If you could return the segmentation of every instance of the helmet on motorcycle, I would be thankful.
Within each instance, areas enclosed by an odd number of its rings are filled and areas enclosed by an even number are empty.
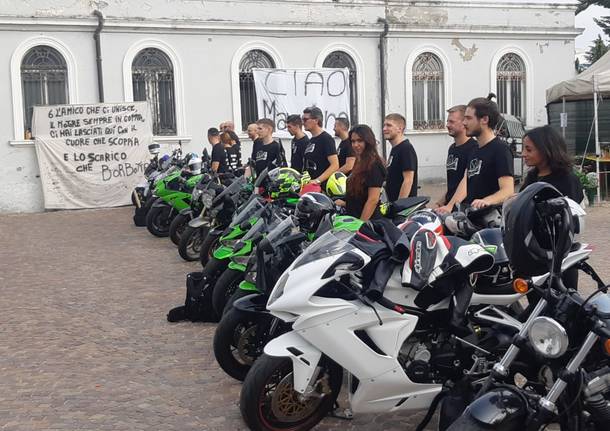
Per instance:
[[[547,183],[537,182],[529,186],[523,191],[507,200],[503,206],[504,238],[504,245],[512,267],[517,275],[526,277],[540,275],[546,273],[556,258],[562,261],[569,251],[573,240],[574,223],[568,203],[557,189]]]
[[[347,177],[344,173],[340,172],[334,172],[328,179],[326,185],[326,193],[329,197],[334,198],[340,198],[345,197],[346,193],[347,183]]]
[[[444,234],[443,233],[443,225],[440,216],[433,211],[429,209],[425,209],[416,211],[407,217],[407,221],[416,222],[424,228],[434,232],[440,235]]]
[[[166,154],[167,155],[163,155],[159,160],[159,166],[161,169],[162,170],[166,170],[169,166],[171,162],[171,160],[170,156]]]
[[[150,154],[158,154],[160,151],[160,145],[157,143],[153,143],[147,146]]]
[[[188,162],[187,166],[191,174],[196,175],[201,174],[202,162],[201,158],[200,158],[195,155],[195,157],[191,157]]]
[[[274,199],[293,197],[297,197],[301,188],[301,176],[299,172],[293,169],[283,167],[281,168],[276,168],[268,172],[268,177],[265,181],[263,186],[264,190],[264,194]]]
[[[300,197],[296,207],[294,215],[301,230],[310,233],[315,232],[317,229],[324,216],[335,211],[335,205],[329,197],[321,193],[311,192]]]

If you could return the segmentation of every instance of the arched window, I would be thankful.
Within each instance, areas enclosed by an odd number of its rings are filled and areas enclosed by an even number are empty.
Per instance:
[[[516,54],[509,53],[502,56],[498,63],[497,70],[497,88],[498,104],[501,112],[513,115],[522,120],[525,120],[525,95],[526,73],[525,65],[522,59]]]
[[[144,101],[149,100],[151,105],[153,121],[153,134],[157,136],[168,135],[176,135],[175,95],[173,66],[168,56],[158,48],[145,48],[137,54],[133,61],[132,68],[133,101]]]
[[[31,126],[33,106],[38,105],[44,105],[65,104],[68,99],[67,74],[67,67],[66,62],[62,55],[55,49],[51,47],[42,45],[34,47],[27,51],[22,60],[21,65],[21,74],[24,114],[24,134],[29,137],[28,130],[31,130]]]
[[[323,63],[323,67],[334,68],[347,68],[349,71],[350,105],[350,122],[353,126],[358,123],[357,86],[356,64],[350,55],[342,51],[333,51],[325,59]]]
[[[247,52],[240,61],[239,66],[239,78],[240,92],[241,112],[242,130],[245,131],[250,123],[255,122],[258,118],[258,114],[256,94],[253,74],[252,71],[253,68],[275,68],[276,66],[272,58],[267,53],[262,50],[254,49]]]
[[[426,52],[419,55],[414,62],[412,71],[413,99],[413,121],[414,129],[418,130],[439,129],[443,129],[445,124],[444,117],[444,73],[442,63],[438,56],[430,52]]]

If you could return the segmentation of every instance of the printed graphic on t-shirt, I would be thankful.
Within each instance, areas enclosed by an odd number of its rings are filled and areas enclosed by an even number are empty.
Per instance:
[[[459,158],[452,154],[449,154],[447,159],[446,166],[446,170],[450,170],[457,171],[459,162]]]
[[[317,164],[313,161],[309,159],[306,159],[305,162],[305,170],[310,171],[316,171],[317,169]]]
[[[261,150],[257,152],[255,161],[266,161],[268,156],[268,152],[264,151]]]
[[[309,143],[305,151],[305,155],[306,154],[314,152],[315,148],[315,143]]]
[[[387,165],[388,167],[391,166],[393,159],[393,155],[390,155],[389,159],[388,160]]]
[[[475,176],[480,174],[482,166],[482,160],[478,159],[472,159],[470,162],[468,169],[468,178]]]

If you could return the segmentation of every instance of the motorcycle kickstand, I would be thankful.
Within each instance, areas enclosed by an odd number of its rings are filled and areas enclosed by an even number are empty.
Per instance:
[[[352,420],[353,418],[353,414],[352,409],[348,407],[343,409],[341,407],[337,401],[335,401],[334,408],[329,414],[329,416],[335,418],[345,420]]]

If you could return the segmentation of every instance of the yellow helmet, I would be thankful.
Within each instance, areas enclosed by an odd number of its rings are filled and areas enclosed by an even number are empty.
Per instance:
[[[326,183],[326,193],[329,197],[334,198],[340,198],[345,197],[346,193],[347,185],[347,177],[344,173],[340,172],[334,172],[328,179]]]

